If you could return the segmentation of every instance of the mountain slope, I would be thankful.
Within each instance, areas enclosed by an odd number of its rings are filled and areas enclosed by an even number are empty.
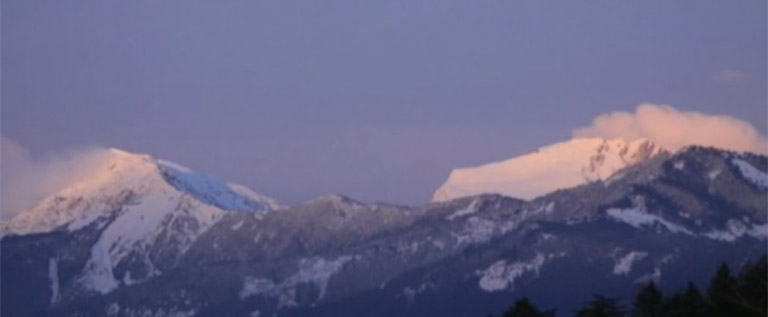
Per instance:
[[[763,254],[768,233],[768,195],[762,184],[767,179],[768,159],[764,156],[730,153],[712,149],[691,147],[673,155],[661,155],[621,171],[606,182],[596,182],[552,193],[516,208],[493,209],[501,197],[479,196],[462,199],[476,202],[478,210],[450,221],[486,219],[491,226],[474,232],[493,232],[488,238],[448,257],[402,274],[381,287],[356,294],[352,297],[305,310],[298,310],[288,315],[339,316],[367,315],[372,316],[480,316],[501,311],[517,297],[528,296],[544,307],[555,308],[566,315],[577,307],[593,292],[628,299],[642,283],[653,279],[666,291],[675,291],[691,280],[703,287],[720,262],[725,260],[734,268]],[[506,220],[492,217],[495,212],[524,217]],[[432,253],[424,247],[415,252]],[[514,224],[514,229],[501,231]],[[454,212],[463,214],[463,207]]]
[[[500,162],[480,166],[453,170],[445,183],[434,194],[433,201],[442,201],[484,193],[496,193],[526,199],[531,199],[558,189],[563,189],[598,180],[603,180],[619,169],[641,162],[663,151],[650,141],[641,139],[632,141],[617,139],[612,140],[598,139],[575,139],[541,148],[536,152]]]

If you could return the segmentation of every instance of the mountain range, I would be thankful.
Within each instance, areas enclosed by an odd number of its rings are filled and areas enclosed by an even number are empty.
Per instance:
[[[485,166],[454,170],[429,204],[418,206],[359,202],[341,195],[331,195],[293,206],[284,206],[245,187],[219,181],[171,162],[111,149],[106,164],[2,224],[0,267],[0,313],[7,316],[483,316],[500,311],[519,296],[530,296],[542,305],[568,314],[593,292],[627,298],[642,284],[653,279],[665,290],[677,290],[690,281],[702,285],[722,260],[736,267],[763,255],[768,231],[768,156],[692,146],[671,153],[646,140],[578,139],[540,149],[536,153]]]

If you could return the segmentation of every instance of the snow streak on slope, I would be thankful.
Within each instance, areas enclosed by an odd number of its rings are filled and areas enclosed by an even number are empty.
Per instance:
[[[181,217],[195,222],[194,229],[183,232],[165,232],[165,234],[174,234],[179,241],[178,248],[183,252],[194,242],[196,238],[219,220],[224,212],[214,207],[199,202],[177,192],[150,193],[143,197],[140,204],[127,206],[115,220],[110,223],[102,233],[97,243],[92,247],[91,255],[79,283],[87,288],[102,293],[107,293],[118,287],[121,283],[127,285],[133,284],[161,274],[155,267],[148,254],[150,248],[163,230],[172,226],[164,226]],[[140,254],[147,272],[145,276],[132,276],[130,271],[126,271],[122,276],[117,276],[113,269],[131,254]]]
[[[475,272],[480,278],[477,284],[482,291],[491,292],[505,290],[509,288],[514,289],[514,282],[528,272],[533,272],[534,275],[538,275],[541,267],[549,260],[559,257],[564,256],[564,254],[551,254],[547,255],[537,254],[534,258],[527,261],[509,263],[505,260],[499,260],[486,269]]]
[[[768,189],[768,174],[765,173],[756,168],[749,163],[741,159],[737,158],[732,159],[733,164],[737,166],[742,176],[748,180],[753,184],[758,187],[762,189]]]
[[[479,199],[475,198],[466,208],[458,210],[445,218],[450,221],[456,218],[472,214],[477,212],[478,210],[477,205],[479,201]]]
[[[613,208],[606,210],[606,214],[617,221],[626,223],[637,228],[650,227],[656,224],[659,224],[670,232],[675,233],[681,233],[690,235],[694,235],[691,231],[681,226],[668,221],[657,215],[651,214],[641,205],[631,208],[625,209],[617,208]]]
[[[316,258],[302,259],[299,263],[299,269],[297,273],[291,276],[282,282],[276,283],[269,279],[259,278],[248,276],[244,279],[243,287],[239,294],[241,299],[254,295],[266,295],[272,297],[278,297],[278,307],[292,307],[298,305],[296,295],[296,288],[304,284],[311,283],[317,285],[318,291],[316,302],[321,300],[326,296],[328,282],[332,276],[348,262],[355,258],[347,255],[332,260],[328,260],[323,258]]]
[[[487,165],[453,170],[448,179],[434,194],[433,201],[442,201],[484,193],[496,193],[518,198],[529,199],[560,189],[571,187],[593,181],[604,180],[616,171],[627,166],[640,162],[662,151],[651,142],[643,139],[631,141],[619,139],[612,140],[596,139],[575,139],[570,141],[559,143],[542,148],[534,153]]]
[[[644,258],[649,254],[645,252],[631,251],[623,257],[616,262],[613,269],[613,275],[626,275],[631,272],[633,263],[636,261],[642,260]]]
[[[768,236],[768,224],[753,224],[750,226],[737,219],[728,219],[725,230],[715,230],[702,234],[706,237],[715,240],[726,242],[733,242],[743,237],[748,236],[757,239],[765,240]]]
[[[52,304],[56,303],[59,299],[59,288],[58,265],[58,260],[55,258],[50,258],[49,261],[49,273],[48,273],[51,291],[52,295],[51,296],[50,303]]]

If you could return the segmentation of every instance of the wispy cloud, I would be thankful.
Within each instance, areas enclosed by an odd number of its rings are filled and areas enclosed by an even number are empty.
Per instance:
[[[78,180],[89,176],[88,172],[97,169],[105,160],[107,151],[100,149],[71,150],[61,154],[38,158],[31,156],[28,150],[17,142],[4,136],[0,136],[0,214],[3,219],[7,219],[26,209],[33,207],[35,203],[60,190]]]
[[[725,70],[715,74],[712,78],[713,80],[721,83],[725,83],[730,84],[740,82],[748,79],[749,75],[743,72],[735,70]]]

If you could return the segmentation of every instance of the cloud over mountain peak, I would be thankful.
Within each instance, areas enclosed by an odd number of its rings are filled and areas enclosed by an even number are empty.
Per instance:
[[[623,112],[619,111],[597,116],[590,125],[575,129],[572,133],[574,138],[590,137],[635,139],[642,138],[649,139],[659,146],[671,151],[675,151],[685,146],[690,145],[710,146],[722,149],[737,151],[745,151],[763,154],[768,153],[768,140],[751,125],[743,120],[723,115],[712,115],[691,111],[682,111],[668,105],[658,105],[645,103],[638,106],[634,113]]]

